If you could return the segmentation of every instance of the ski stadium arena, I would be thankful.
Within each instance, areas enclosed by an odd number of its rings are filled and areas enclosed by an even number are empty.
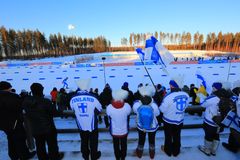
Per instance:
[[[140,60],[138,54],[135,52],[100,53],[94,54],[87,54],[76,56],[70,56],[55,58],[49,58],[21,61],[15,60],[11,60],[0,62],[0,76],[2,81],[9,81],[18,93],[23,89],[29,91],[32,82],[39,82],[45,87],[44,92],[48,96],[53,87],[57,87],[59,89],[63,86],[62,81],[68,76],[68,80],[69,90],[76,90],[77,88],[76,81],[80,79],[91,79],[91,88],[97,88],[101,91],[106,83],[109,83],[112,88],[116,89],[120,88],[125,81],[127,81],[131,90],[135,91],[139,83],[152,83],[150,77],[155,85],[159,83],[167,88],[169,80],[175,77],[181,77],[183,80],[183,84],[188,86],[192,83],[199,85],[195,74],[200,71],[204,78],[205,77],[209,85],[216,81],[224,82],[228,81],[232,83],[240,79],[240,59],[228,60],[222,57],[213,60],[209,57],[206,57],[203,51],[199,52],[181,51],[177,52],[173,52],[174,57],[178,57],[178,61],[173,61],[165,68],[159,64],[157,65],[151,61],[144,61],[144,65]],[[197,55],[205,58],[202,60],[194,60],[192,56],[196,57]],[[106,60],[102,60],[104,56]]]
[[[11,60],[0,62],[0,76],[1,81],[9,81],[19,94],[22,89],[30,91],[30,86],[34,81],[43,84],[45,94],[47,97],[54,86],[59,89],[63,87],[62,81],[67,77],[69,87],[68,91],[77,89],[76,80],[90,78],[92,88],[99,88],[100,93],[107,82],[114,89],[119,89],[126,80],[131,90],[135,92],[139,83],[151,83],[150,76],[155,84],[160,83],[168,88],[168,83],[171,78],[180,76],[183,80],[183,84],[189,85],[194,82],[197,86],[198,81],[195,74],[200,71],[209,84],[216,81],[227,81],[234,82],[240,80],[240,60],[228,60],[225,58],[221,58],[213,60],[209,57],[204,57],[205,60],[197,61],[192,58],[193,54],[189,52],[174,53],[174,57],[182,57],[184,58],[172,62],[165,68],[161,65],[157,65],[150,61],[141,62],[137,54],[133,52],[104,53],[75,56],[70,56],[55,58],[47,58],[28,61],[23,61]],[[176,159],[192,160],[193,156],[198,160],[205,160],[214,159],[223,160],[227,158],[233,160],[240,160],[240,153],[235,154],[228,151],[220,144],[216,156],[209,157],[198,150],[197,146],[203,144],[204,138],[204,132],[202,128],[203,116],[186,114],[185,113],[184,126],[181,132],[181,152]],[[58,140],[59,150],[65,154],[63,160],[69,160],[82,159],[80,148],[80,138],[74,117],[63,118],[55,117],[54,121],[56,125],[58,133]],[[115,159],[112,144],[112,138],[104,123],[99,124],[99,150],[103,153],[100,159],[109,160]],[[131,115],[130,120],[130,131],[128,137],[128,147],[126,160],[138,159],[134,153],[137,146],[138,134],[136,131],[136,115]],[[155,159],[169,160],[173,158],[168,156],[160,149],[164,142],[164,134],[161,126],[156,135],[156,150]],[[8,159],[8,148],[6,135],[0,131],[1,140],[0,138],[0,160]],[[229,129],[225,129],[220,135],[220,142],[227,142],[229,133]],[[146,139],[142,160],[149,160],[148,144]],[[196,109],[203,111],[198,105]],[[201,57],[204,56],[204,53],[200,53]],[[36,155],[33,159],[37,159]]]

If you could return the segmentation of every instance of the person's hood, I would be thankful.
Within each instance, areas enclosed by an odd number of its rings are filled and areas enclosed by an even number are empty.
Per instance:
[[[114,108],[118,109],[123,108],[124,104],[124,101],[118,101],[120,100],[116,101],[114,99],[111,103]]]

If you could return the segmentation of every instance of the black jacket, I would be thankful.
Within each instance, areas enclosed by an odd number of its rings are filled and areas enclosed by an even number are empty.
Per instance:
[[[123,87],[121,89],[128,91],[128,95],[127,99],[123,100],[130,105],[132,107],[133,106],[134,98],[133,92],[131,90],[130,91],[128,87],[121,86]]]
[[[164,91],[162,90],[158,90],[160,91],[156,91],[154,96],[153,97],[154,100],[157,105],[157,106],[161,106],[160,105],[162,102],[164,95]]]
[[[14,129],[17,123],[23,123],[23,118],[21,105],[21,101],[20,97],[16,94],[11,92],[5,91],[0,91],[0,130],[6,131],[10,131]]]
[[[104,88],[103,92],[99,95],[99,100],[103,108],[105,109],[107,105],[111,104],[112,98],[113,100],[112,96],[112,92],[111,88],[106,88],[108,87]]]
[[[26,114],[26,116],[29,120],[33,135],[42,135],[48,133],[52,131],[56,131],[56,129],[53,118],[54,116],[58,116],[60,114],[59,113],[49,99],[43,98],[45,97],[39,97],[29,96],[25,98],[22,105]]]

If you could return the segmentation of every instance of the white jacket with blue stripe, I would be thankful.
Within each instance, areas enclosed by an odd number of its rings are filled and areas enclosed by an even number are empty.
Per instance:
[[[215,116],[219,115],[219,108],[218,104],[220,100],[217,96],[213,95],[212,95],[208,97],[207,97],[203,103],[202,102],[202,107],[205,107],[206,109],[204,115],[204,122],[211,126],[215,127],[219,126],[211,119]]]
[[[162,103],[159,108],[159,109],[163,114],[163,120],[168,123],[178,125],[182,123],[183,123],[184,117],[184,113],[187,106],[188,108],[189,100],[189,96],[187,93],[180,91],[176,92],[172,92],[165,96]]]
[[[83,91],[80,91],[79,93],[70,100],[70,105],[72,109],[75,113],[77,124],[80,130],[84,131],[88,131],[92,132],[94,130],[98,128],[98,124],[97,115],[96,111],[101,112],[102,108],[102,107],[99,101],[92,95],[87,92]]]

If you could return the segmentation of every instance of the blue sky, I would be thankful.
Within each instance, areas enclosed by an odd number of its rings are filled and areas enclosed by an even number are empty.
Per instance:
[[[7,28],[12,28],[17,30],[30,29],[37,29],[45,33],[48,38],[50,33],[59,33],[66,35],[73,35],[84,37],[91,37],[93,38],[102,35],[112,42],[113,45],[120,44],[121,38],[124,37],[129,38],[130,32],[143,33],[159,31],[174,33],[178,32],[181,33],[184,31],[194,33],[198,31],[201,33],[206,34],[210,32],[231,32],[235,33],[240,31],[240,23],[239,19],[240,15],[240,0],[156,0],[1,0],[0,19],[0,26],[4,26]],[[68,24],[72,24],[77,27],[73,30],[68,30]]]

